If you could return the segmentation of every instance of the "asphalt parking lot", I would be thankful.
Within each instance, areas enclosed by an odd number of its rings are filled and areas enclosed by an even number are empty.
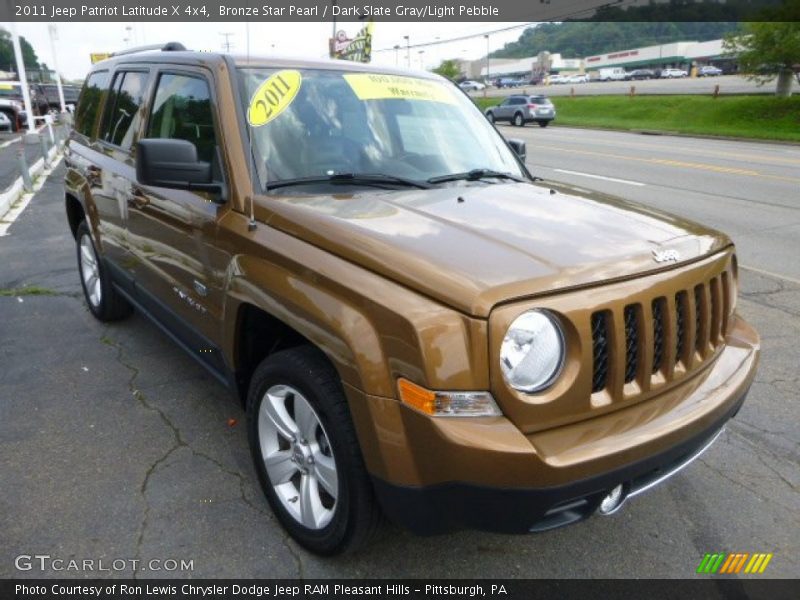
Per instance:
[[[73,242],[65,220],[60,166],[0,242],[0,578],[53,576],[224,577],[692,577],[705,552],[773,552],[766,577],[796,577],[800,570],[800,415],[797,400],[800,328],[800,147],[637,135],[561,128],[501,128],[507,135],[527,139],[530,168],[541,177],[618,194],[696,219],[729,232],[739,245],[742,287],[738,310],[762,333],[762,364],[746,404],[712,449],[668,483],[629,503],[620,513],[547,533],[516,537],[468,532],[424,539],[392,527],[367,552],[335,559],[320,559],[305,552],[284,535],[260,493],[248,452],[243,412],[232,397],[154,326],[140,316],[106,326],[92,319],[81,297]],[[16,556],[37,553],[65,559],[193,560],[192,571],[135,571],[130,567],[108,573],[17,570]]]

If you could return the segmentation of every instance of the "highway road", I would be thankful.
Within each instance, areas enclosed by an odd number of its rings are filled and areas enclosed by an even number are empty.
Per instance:
[[[0,454],[4,458],[0,476],[0,577],[83,576],[91,574],[14,569],[14,557],[28,552],[77,559],[193,560],[192,570],[134,572],[129,562],[112,576],[273,577],[582,577],[692,578],[705,552],[773,552],[765,577],[796,577],[800,570],[800,423],[797,398],[800,343],[800,147],[556,128],[501,128],[502,133],[527,140],[530,169],[541,177],[620,195],[707,223],[730,233],[739,246],[741,290],[738,309],[762,333],[763,355],[757,378],[740,413],[708,452],[665,484],[630,502],[617,514],[537,535],[509,536],[467,531],[424,539],[392,527],[366,552],[330,560],[312,556],[288,539],[272,515],[258,487],[248,451],[243,413],[232,397],[153,325],[137,314],[122,322],[102,325],[89,315],[81,295],[73,243],[64,216],[61,166],[0,241]],[[14,294],[11,289],[36,284],[46,295]]]
[[[716,85],[720,85],[720,94],[773,94],[775,87],[774,82],[761,86],[738,75],[729,75],[725,76],[700,78],[661,79],[634,81],[593,82],[582,84],[531,85],[510,89],[487,88],[486,95],[490,97],[504,97],[513,93],[545,94],[552,96],[570,95],[574,91],[575,95],[615,95],[628,94],[632,85],[636,87],[636,94],[712,94]],[[484,91],[470,92],[473,97],[484,97]],[[794,93],[800,92],[800,83],[794,81]]]
[[[541,177],[617,195],[690,218],[728,233],[736,241],[742,265],[800,281],[800,145],[787,145],[640,134],[560,127],[541,128],[533,126],[521,128],[500,124],[499,129],[505,136],[526,140],[528,155],[528,166],[532,173]]]

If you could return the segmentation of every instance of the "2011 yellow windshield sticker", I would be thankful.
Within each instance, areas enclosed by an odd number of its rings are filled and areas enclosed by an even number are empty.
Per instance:
[[[353,91],[360,100],[390,99],[403,99],[429,101],[455,104],[456,100],[454,95],[443,85],[436,81],[411,77],[381,74],[359,73],[344,74],[345,79]]]
[[[264,81],[256,90],[251,99],[248,107],[247,116],[249,124],[255,127],[259,127],[265,125],[277,117],[290,106],[296,97],[302,82],[302,76],[300,72],[295,70],[282,70],[274,74]]]

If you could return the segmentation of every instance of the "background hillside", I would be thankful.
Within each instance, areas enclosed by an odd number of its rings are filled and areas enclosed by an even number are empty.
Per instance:
[[[725,34],[738,29],[738,22],[606,22],[579,22],[545,23],[524,30],[517,41],[506,44],[503,48],[491,53],[490,57],[503,58],[519,58],[533,56],[544,50],[553,53],[561,53],[565,58],[583,57],[631,48],[635,48],[680,41],[704,41],[722,38]]]

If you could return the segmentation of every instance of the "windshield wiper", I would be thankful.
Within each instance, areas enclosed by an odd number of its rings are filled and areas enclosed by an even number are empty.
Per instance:
[[[331,175],[307,177],[269,182],[265,186],[267,190],[285,187],[318,184],[322,183],[364,185],[371,186],[383,186],[388,185],[410,187],[421,189],[430,189],[430,185],[425,182],[387,174],[351,173],[337,173]]]
[[[462,180],[470,181],[474,181],[486,178],[495,178],[508,179],[519,182],[524,182],[525,180],[519,177],[506,173],[484,168],[477,168],[467,172],[444,175],[429,178],[427,182],[431,184]]]

